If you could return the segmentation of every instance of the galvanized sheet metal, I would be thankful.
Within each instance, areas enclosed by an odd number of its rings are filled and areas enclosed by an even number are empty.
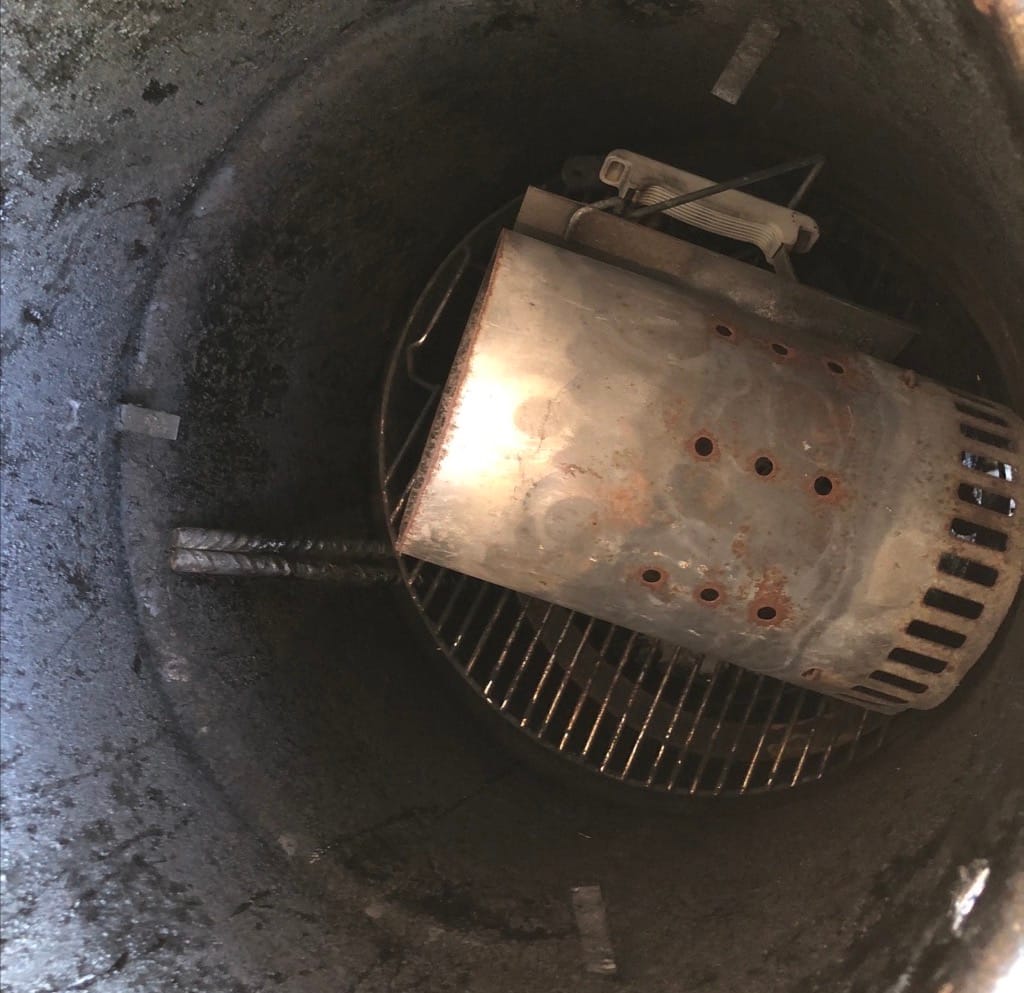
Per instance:
[[[712,295],[688,292],[516,232],[504,232],[456,360],[399,536],[399,551],[790,681],[888,710],[933,706],[944,699],[988,644],[1013,597],[1021,572],[1020,518],[963,502],[960,487],[992,478],[962,465],[965,448],[1010,458],[1024,431],[1013,413],[980,401],[1006,427],[986,423],[1010,448],[967,437],[957,397],[945,388],[825,340],[742,313]],[[943,553],[956,553],[995,571],[991,586],[939,571]],[[1004,534],[1003,549],[983,547],[951,532],[953,519],[972,521]],[[924,604],[927,594],[944,587],[981,607],[972,619]],[[1016,492],[1017,477],[994,486]],[[931,660],[923,670],[906,652]],[[888,658],[902,646],[901,662]]]

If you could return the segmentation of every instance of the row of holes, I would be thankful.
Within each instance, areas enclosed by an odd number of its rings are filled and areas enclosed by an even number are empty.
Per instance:
[[[776,466],[773,460],[766,456],[761,456],[755,459],[753,466],[755,473],[762,477],[771,476],[775,471]],[[700,436],[694,442],[694,451],[702,458],[708,458],[714,453],[715,447],[714,441],[706,436]],[[834,487],[833,481],[828,476],[819,476],[814,480],[813,487],[816,493],[822,496],[830,495]]]
[[[997,569],[956,554],[946,553],[939,558],[938,568],[940,572],[982,587],[992,588],[1000,575]],[[978,620],[985,609],[982,602],[935,587],[928,590],[923,601],[924,605],[966,620]],[[958,499],[973,506],[1007,517],[1014,516],[1017,501],[973,483],[962,483],[957,490]],[[958,539],[1002,552],[1008,547],[1008,537],[1006,533],[960,518],[953,518],[950,528],[951,534]],[[963,633],[920,620],[912,620],[905,632],[916,639],[954,650],[961,648],[968,638]],[[947,662],[920,651],[896,646],[888,655],[889,660],[932,675],[940,674],[947,668]],[[963,467],[1003,480],[1014,480],[1016,470],[1010,465],[997,459],[961,451],[960,462]],[[869,679],[905,693],[918,694],[928,691],[928,684],[876,668],[870,675]],[[978,405],[988,403],[972,397],[954,404],[959,413],[1006,429],[1010,425],[1003,417]],[[998,449],[1015,451],[1011,438],[961,422],[960,429],[963,436]],[[852,690],[871,700],[895,704],[907,703],[906,698],[872,687],[857,684]]]
[[[717,603],[721,597],[721,591],[712,586],[707,586],[698,591],[698,598],[704,603],[710,605]],[[665,574],[658,568],[650,567],[642,571],[641,577],[644,582],[650,585],[655,585],[661,582]],[[769,605],[763,605],[756,609],[756,616],[763,621],[773,621],[777,616],[777,609]]]
[[[777,342],[771,344],[771,350],[777,355],[781,357],[786,357],[791,355],[791,351],[790,346]],[[845,373],[845,369],[843,365],[835,360],[827,359],[825,364],[829,371],[836,375],[841,375]],[[727,338],[732,338],[735,334],[734,329],[725,324],[717,324],[715,330],[721,336]]]

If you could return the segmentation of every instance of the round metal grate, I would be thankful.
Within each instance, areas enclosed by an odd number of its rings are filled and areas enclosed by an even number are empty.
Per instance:
[[[892,718],[651,639],[634,632],[417,560],[403,558],[399,566],[406,591],[431,640],[486,704],[543,745],[609,778],[649,789],[692,795],[743,795],[782,789],[817,779],[878,749]],[[379,440],[380,479],[390,538],[394,541],[445,379],[501,228],[512,223],[519,205],[517,200],[488,218],[464,239],[435,272],[416,304],[397,344],[385,384]],[[913,305],[915,280],[909,269],[895,266],[891,254],[869,267],[880,246],[865,232],[859,240],[868,286],[898,294],[899,302],[878,308],[903,317]],[[849,254],[855,228],[847,215],[839,242]],[[867,292],[847,294],[868,306]]]

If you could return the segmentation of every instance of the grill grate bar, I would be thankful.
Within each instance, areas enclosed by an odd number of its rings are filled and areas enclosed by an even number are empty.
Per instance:
[[[671,720],[652,766],[646,785],[652,786],[659,770],[662,760],[668,749],[668,744],[672,739],[684,706],[690,695],[700,669],[700,662],[693,662],[684,688],[681,693]]]
[[[618,664],[614,669],[610,684],[601,702],[599,713],[593,723],[582,752],[582,757],[586,758],[592,748],[598,731],[603,721],[620,676],[627,664],[639,637],[638,632],[631,632]]]
[[[725,702],[712,730],[711,734],[696,771],[692,777],[689,791],[692,795],[696,793],[712,755],[716,741],[721,730],[724,716],[728,711],[733,701],[737,689],[744,675],[740,668],[735,668],[734,677]]]
[[[679,753],[668,782],[668,789],[674,789],[680,773],[704,714],[721,674],[728,667],[723,663],[718,661],[707,685],[684,744]]]
[[[489,584],[479,581],[479,589],[456,634],[451,643],[454,651],[459,649],[470,625],[477,615],[489,590],[495,589]]]
[[[635,742],[622,771],[621,778],[627,779],[641,746],[646,741],[649,727],[654,714],[657,709],[669,679],[672,674],[682,650],[677,647],[665,664],[664,672],[640,728]]]
[[[788,722],[766,782],[766,787],[770,788],[774,783],[776,775],[785,755],[791,737],[799,717],[807,693],[806,689],[801,689],[793,705],[793,714]]]
[[[741,788],[741,792],[747,790],[754,773],[767,736],[775,717],[785,689],[785,684],[779,682],[768,715],[765,721],[759,738],[749,762],[747,770]]]
[[[728,756],[724,762],[713,791],[714,795],[720,795],[730,772],[734,765],[739,743],[745,732],[753,713],[754,708],[762,689],[765,679],[764,674],[758,674],[753,691],[747,704],[743,717],[739,723],[730,748]]]
[[[567,743],[578,721],[580,714],[589,694],[597,668],[596,661],[581,692],[558,746],[560,751],[564,751]],[[613,635],[617,629],[610,625],[598,654],[598,661],[603,658],[608,649]]]
[[[522,661],[517,668],[501,703],[499,709],[506,710],[519,684],[522,676],[527,669],[528,665],[539,642],[542,634],[555,608],[553,604],[548,603],[546,607],[542,620],[535,628],[535,632],[523,657]]]
[[[520,727],[525,727],[532,716],[541,693],[545,686],[550,675],[554,668],[556,659],[568,633],[572,628],[573,621],[576,616],[575,612],[569,612],[566,617],[556,643],[549,653],[547,662],[533,694],[520,722]]]
[[[487,681],[484,686],[484,693],[489,699],[496,680],[503,670],[508,659],[513,645],[521,630],[528,613],[530,600],[525,597],[512,628],[503,645],[500,655],[489,673]]]
[[[811,747],[812,742],[817,731],[817,724],[815,724],[810,731],[790,782],[790,786],[795,786],[800,782],[800,778],[806,763]],[[821,696],[815,720],[817,720],[825,716],[827,709],[827,698]]]
[[[649,648],[639,675],[633,682],[633,686],[609,745],[599,767],[599,771],[605,772],[611,757],[619,741],[643,681],[658,650],[657,643],[652,643]]]
[[[480,637],[474,650],[465,664],[465,671],[467,675],[471,675],[479,659],[483,647],[489,639],[497,623],[512,595],[511,591],[506,589],[502,592],[497,606]]]
[[[597,622],[594,618],[589,618],[581,635],[579,642],[568,665],[564,670],[563,677],[545,716],[538,733],[541,738],[545,736],[566,688],[572,680],[576,667],[591,634]]]

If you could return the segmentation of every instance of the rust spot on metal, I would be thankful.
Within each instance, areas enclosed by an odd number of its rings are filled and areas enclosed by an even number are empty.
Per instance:
[[[733,554],[736,558],[741,558],[745,557],[747,550],[747,542],[751,528],[749,524],[740,527],[737,532],[732,543],[731,547]]]
[[[562,472],[574,478],[578,475],[591,475],[598,479],[603,479],[602,475],[596,471],[579,465],[575,463],[562,463],[558,465]]]
[[[786,576],[776,567],[770,567],[764,571],[761,579],[757,583],[755,593],[748,612],[749,620],[761,626],[776,626],[784,624],[792,615],[792,603],[786,592]]]

